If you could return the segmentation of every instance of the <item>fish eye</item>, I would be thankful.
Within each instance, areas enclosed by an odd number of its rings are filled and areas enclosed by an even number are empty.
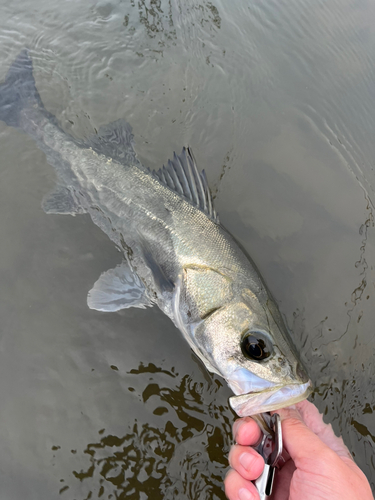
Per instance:
[[[259,331],[247,331],[244,335],[241,341],[241,348],[244,355],[249,359],[256,361],[261,361],[266,359],[271,356],[273,350],[271,342],[265,334]]]

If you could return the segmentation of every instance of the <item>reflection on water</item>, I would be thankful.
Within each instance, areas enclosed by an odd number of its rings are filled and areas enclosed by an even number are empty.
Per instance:
[[[139,25],[143,25],[149,38],[155,38],[159,34],[163,34],[165,38],[158,38],[158,44],[160,47],[164,47],[167,40],[171,41],[176,39],[176,31],[174,27],[172,12],[172,6],[170,3],[162,9],[162,2],[153,0],[149,1],[143,0],[137,1],[131,0],[128,6],[134,9],[137,18],[133,25],[130,19],[131,19],[131,14],[127,13],[124,17],[124,25],[129,31],[129,33],[133,34]],[[143,54],[139,53],[142,58]]]
[[[81,455],[82,469],[72,471],[73,476],[82,483],[81,498],[113,498],[120,499],[131,498],[137,500],[151,498],[156,500],[181,498],[192,499],[225,499],[222,483],[227,467],[227,455],[231,441],[231,428],[233,416],[227,407],[215,402],[217,391],[222,387],[218,379],[201,383],[195,382],[191,376],[185,375],[180,379],[173,368],[169,371],[160,368],[151,363],[147,366],[141,365],[129,372],[145,381],[150,379],[150,374],[166,374],[177,382],[176,386],[161,386],[151,377],[152,382],[146,384],[142,393],[138,394],[139,399],[150,404],[152,413],[160,418],[160,426],[154,426],[147,423],[141,424],[137,420],[128,425],[129,431],[120,436],[107,434],[104,428],[98,431],[98,441],[88,444],[84,450],[72,450],[72,453]],[[60,490],[61,495],[74,487],[72,479],[65,478],[64,485]],[[135,392],[134,388],[129,387],[129,391]]]

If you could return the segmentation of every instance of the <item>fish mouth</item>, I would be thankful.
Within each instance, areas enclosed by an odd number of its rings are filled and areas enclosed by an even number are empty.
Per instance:
[[[230,397],[229,400],[230,405],[239,417],[249,416],[257,414],[271,411],[295,404],[307,398],[311,393],[313,389],[310,379],[308,382],[301,384],[295,384],[275,386],[269,389]]]

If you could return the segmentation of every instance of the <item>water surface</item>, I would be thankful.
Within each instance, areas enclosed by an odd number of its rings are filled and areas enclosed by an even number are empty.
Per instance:
[[[375,489],[374,359],[375,349],[374,265],[375,141],[375,6],[371,1],[286,2],[128,0],[57,2],[16,0],[0,6],[0,79],[22,48],[29,47],[38,89],[48,110],[55,114],[66,131],[80,138],[90,135],[102,125],[124,117],[133,127],[138,155],[144,165],[157,169],[185,144],[192,146],[200,169],[205,167],[222,222],[254,258],[279,305],[316,388],[312,399],[342,436]],[[234,415],[228,408],[229,388],[206,372],[170,321],[156,308],[107,314],[87,309],[86,294],[101,273],[121,262],[121,255],[88,216],[70,217],[44,215],[40,200],[54,187],[55,173],[30,138],[0,122],[0,278],[0,439],[1,497],[7,500],[117,498],[148,499],[225,499],[221,484],[226,470]]]

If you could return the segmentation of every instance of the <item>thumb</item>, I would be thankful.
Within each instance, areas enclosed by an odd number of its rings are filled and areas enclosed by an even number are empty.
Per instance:
[[[336,455],[304,422],[298,410],[294,407],[289,407],[278,410],[281,420],[282,425],[283,441],[284,446],[295,463],[297,467],[300,462],[309,459],[318,459],[324,455],[328,458],[330,454]]]

